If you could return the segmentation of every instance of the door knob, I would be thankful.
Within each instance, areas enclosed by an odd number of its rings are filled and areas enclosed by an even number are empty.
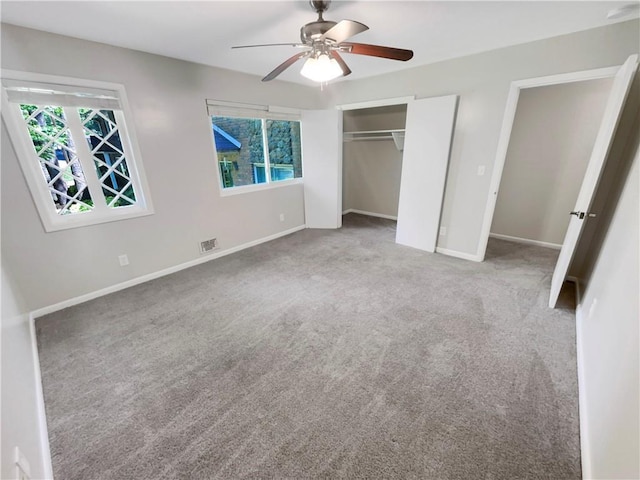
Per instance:
[[[578,217],[579,219],[583,219],[585,216],[585,212],[573,211],[569,213],[571,214],[569,215],[574,215]]]

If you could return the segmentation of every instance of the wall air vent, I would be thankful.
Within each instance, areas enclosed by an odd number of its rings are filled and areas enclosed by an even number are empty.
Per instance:
[[[218,243],[217,238],[214,238],[200,242],[200,253],[202,254],[207,253],[214,250],[218,248]]]

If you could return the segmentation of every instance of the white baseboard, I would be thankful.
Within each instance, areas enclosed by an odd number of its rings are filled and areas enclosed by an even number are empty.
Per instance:
[[[505,235],[500,234],[490,233],[489,237],[504,240],[525,244],[538,246],[548,248],[559,250],[561,249],[562,245],[553,243],[540,241],[511,236]]]
[[[307,225],[300,225],[300,226],[234,247],[217,252],[171,267],[155,272],[131,279],[121,283],[114,285],[70,299],[48,306],[33,311],[30,315],[36,318],[76,305],[143,283],[222,257],[296,232],[305,229]]]
[[[355,209],[347,209],[342,212],[343,215],[350,213],[354,213],[358,214],[381,218],[398,221],[397,220],[397,216],[394,216],[383,214],[373,212],[369,212]]]
[[[582,306],[582,286],[578,278],[572,277],[571,280],[575,282],[576,294],[576,310],[575,314],[576,322],[576,349],[577,365],[578,387],[580,443],[581,455],[582,479],[589,479],[593,478],[592,472],[590,448],[588,440],[589,436],[587,420],[587,410],[586,385],[583,361],[584,357],[582,345],[582,326],[584,319],[584,314]]]
[[[483,259],[476,254],[470,254],[440,247],[436,247],[436,253],[438,253],[454,257],[472,261],[477,262],[481,262]]]
[[[29,314],[29,320],[30,339],[34,369],[35,390],[37,414],[37,425],[40,438],[40,446],[45,479],[49,479],[53,480],[53,471],[48,432],[46,416],[40,366],[35,325],[35,318],[33,314]]]

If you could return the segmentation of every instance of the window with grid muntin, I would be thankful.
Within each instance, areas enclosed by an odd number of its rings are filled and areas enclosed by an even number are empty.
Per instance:
[[[21,104],[20,109],[25,123],[51,199],[59,215],[64,215],[88,211],[93,208],[93,201],[90,195],[82,166],[79,160],[71,134],[68,127],[67,116],[62,107],[29,105]]]
[[[108,207],[113,208],[135,205],[136,201],[135,189],[129,172],[123,146],[113,110],[102,110],[78,109],[84,131],[104,196]]]
[[[11,138],[17,137],[17,152],[27,180],[47,231],[114,220],[152,213],[146,200],[139,174],[139,166],[133,160],[131,140],[125,124],[124,115],[117,92],[82,88],[75,93],[73,87],[52,86],[44,89],[42,84],[21,86],[19,82],[3,80],[3,111],[8,110]]]

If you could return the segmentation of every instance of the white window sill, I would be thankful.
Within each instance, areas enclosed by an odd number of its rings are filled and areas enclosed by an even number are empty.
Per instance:
[[[67,216],[60,216],[53,218],[49,217],[44,224],[45,232],[52,232],[106,223],[123,220],[152,215],[154,213],[152,209],[132,206],[133,207],[121,207],[114,211],[110,211],[108,215],[96,215],[95,212],[87,212],[75,214]]]
[[[303,184],[303,178],[293,178],[295,179],[284,180],[267,183],[256,184],[241,186],[226,188],[227,189],[221,187],[220,196],[224,197],[236,195],[267,190],[300,184]]]

